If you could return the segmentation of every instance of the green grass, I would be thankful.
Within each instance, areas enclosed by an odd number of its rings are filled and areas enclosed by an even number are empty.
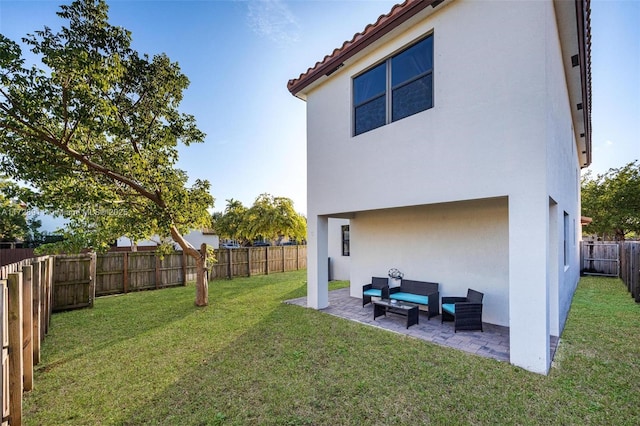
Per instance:
[[[323,314],[314,310],[283,304],[283,300],[306,295],[304,271],[210,283],[210,306],[195,308],[193,286],[96,299],[95,308],[54,315],[43,349],[42,362],[36,367],[35,390],[25,396],[23,420],[26,425],[112,424],[219,425],[271,424],[276,425],[444,424],[558,424],[637,425],[640,418],[640,311],[618,279],[582,278],[550,376],[537,375],[509,365]]]

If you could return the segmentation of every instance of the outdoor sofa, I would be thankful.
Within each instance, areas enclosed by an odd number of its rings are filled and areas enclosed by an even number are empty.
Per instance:
[[[371,297],[383,297],[388,298],[388,290],[389,292],[388,280],[387,278],[379,277],[372,277],[372,282],[363,286],[363,307],[372,301]]]
[[[442,318],[441,322],[454,320],[454,332],[461,330],[478,330],[483,331],[482,324],[482,309],[483,293],[468,288],[467,297],[442,297]]]
[[[399,287],[389,288],[389,299],[393,299],[417,304],[425,308],[428,312],[428,319],[439,314],[439,283],[409,280],[403,278]]]

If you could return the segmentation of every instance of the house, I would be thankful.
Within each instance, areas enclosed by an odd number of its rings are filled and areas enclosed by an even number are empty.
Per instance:
[[[194,230],[184,235],[185,240],[191,244],[194,248],[199,249],[203,243],[215,249],[219,249],[219,236],[215,234],[212,230],[205,229],[203,230]],[[143,240],[136,243],[127,237],[124,236],[117,239],[116,246],[119,247],[132,247],[134,244],[138,247],[156,247],[162,243],[161,238],[157,236],[155,236],[148,240]],[[174,242],[175,249],[180,250],[180,246]]]
[[[580,170],[591,163],[590,0],[548,0],[505,2],[466,0],[406,0],[287,84],[290,92],[307,103],[308,223],[308,305],[319,310],[328,305],[327,265],[329,219],[348,219],[350,228],[350,295],[361,298],[361,287],[374,276],[385,276],[390,268],[400,269],[406,278],[439,282],[441,296],[465,295],[468,287],[484,292],[484,322],[510,327],[510,363],[545,375],[551,366],[550,339],[562,332],[579,277],[580,199]]]

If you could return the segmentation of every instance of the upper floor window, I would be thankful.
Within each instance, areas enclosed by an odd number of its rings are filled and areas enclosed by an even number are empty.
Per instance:
[[[401,52],[354,78],[353,82],[354,136],[433,107],[433,34],[426,38],[414,44]]]

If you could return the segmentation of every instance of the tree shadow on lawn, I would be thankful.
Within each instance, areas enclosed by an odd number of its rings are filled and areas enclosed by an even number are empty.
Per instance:
[[[590,362],[585,368],[566,356],[562,367],[546,377],[526,372],[516,367],[365,326],[313,310],[281,303],[291,296],[298,296],[304,283],[302,274],[280,277],[243,286],[241,281],[219,282],[208,308],[193,308],[193,289],[170,295],[175,304],[163,310],[166,317],[139,327],[136,338],[123,339],[103,348],[94,341],[94,352],[59,368],[57,383],[50,384],[36,376],[36,390],[26,397],[25,424],[316,424],[398,424],[421,423],[450,424],[454,422],[472,424],[565,423],[617,423],[608,416],[619,408],[629,415],[629,407],[615,402],[605,411],[593,412],[594,400],[610,401],[609,394],[594,388]],[[135,322],[139,305],[133,304],[128,312],[128,320]],[[290,283],[278,286],[283,279]]]
[[[402,424],[431,422],[448,425],[453,420],[477,423],[492,413],[480,408],[474,411],[478,398],[490,411],[501,405],[519,416],[531,410],[531,395],[542,393],[545,386],[544,377],[524,372],[516,367],[376,329],[301,307],[282,304],[223,348],[204,357],[181,374],[180,379],[157,393],[133,410],[124,409],[118,421],[124,424],[275,424]],[[477,383],[487,383],[495,393],[479,392]],[[492,398],[502,398],[504,402],[487,404]],[[523,378],[528,387],[526,394],[521,388]],[[455,392],[446,391],[450,386]]]
[[[363,367],[361,358],[356,353],[360,344],[371,341],[377,337],[361,326],[308,309],[281,304],[260,321],[214,353],[208,354],[181,375],[180,380],[155,395],[143,405],[122,414],[121,422],[125,424],[179,424],[183,425],[218,424],[328,424],[370,423],[379,420],[366,400],[379,398],[379,388],[372,380],[371,370]],[[383,358],[393,343],[381,341],[374,347],[375,356]],[[331,413],[342,410],[344,418],[334,418]]]
[[[209,282],[209,306],[203,308],[194,306],[195,289],[193,284],[183,287],[176,287],[157,290],[136,292],[97,298],[93,308],[57,313],[53,315],[49,333],[44,343],[46,365],[39,365],[39,369],[49,370],[72,359],[106,348],[124,340],[133,339],[159,328],[165,328],[171,323],[184,320],[188,316],[203,310],[220,310],[225,311],[235,303],[258,290],[276,286],[285,276],[273,274],[268,276]],[[277,291],[273,291],[273,298],[282,297]]]
[[[94,407],[97,412],[112,411],[117,417],[119,410],[110,410],[109,396],[123,400],[123,407],[130,406],[127,395],[119,395],[119,392],[135,394],[136,388],[156,381],[156,376],[168,371],[166,375],[172,382],[182,375],[182,371],[207,358],[268,315],[270,311],[281,305],[284,296],[305,283],[295,274],[282,274],[261,278],[210,283],[210,305],[202,308],[194,307],[194,287],[181,287],[102,298],[97,300],[93,309],[64,312],[54,315],[49,335],[43,345],[42,360],[36,371],[36,390],[26,398],[26,405],[35,420],[42,413],[46,420],[36,420],[36,424],[48,423],[52,419],[69,420],[83,418],[85,408],[78,407],[78,394],[85,394],[91,401],[86,423],[92,423]],[[62,402],[55,393],[67,395]],[[154,387],[167,385],[160,380]],[[109,423],[108,418],[102,417],[101,423]],[[101,404],[102,397],[108,398]]]
[[[406,424],[414,423],[460,424],[551,424],[621,424],[621,419],[637,418],[637,405],[632,402],[638,382],[628,383],[630,368],[620,366],[616,372],[609,363],[611,385],[592,386],[601,373],[591,373],[600,363],[587,359],[570,362],[566,359],[547,376],[527,372],[514,366],[375,329],[298,306],[281,304],[235,338],[182,371],[178,380],[132,410],[126,410],[118,420],[126,424]],[[628,362],[638,344],[634,339],[620,355],[605,351],[601,357],[615,357]],[[574,324],[594,314],[588,313],[569,321]],[[623,308],[637,314],[637,307],[624,303]],[[575,348],[567,347],[564,354],[573,358]],[[297,289],[287,295],[298,294]]]

